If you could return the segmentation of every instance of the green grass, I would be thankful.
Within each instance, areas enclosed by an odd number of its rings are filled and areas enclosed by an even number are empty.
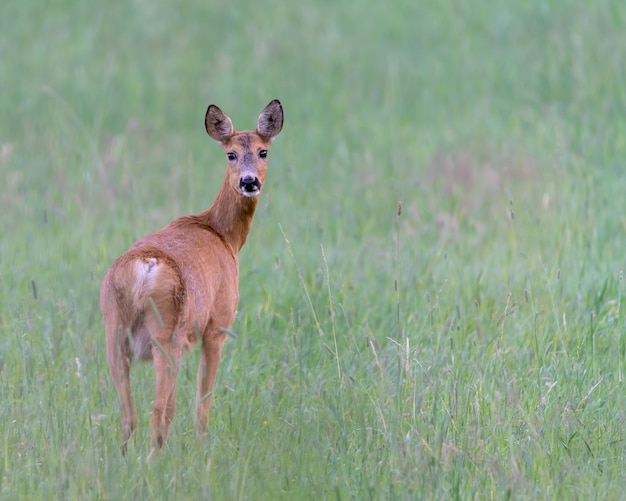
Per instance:
[[[626,242],[626,4],[618,0],[378,2],[197,2],[192,4],[140,1],[99,5],[71,0],[44,3],[25,0],[0,5],[0,499],[620,499],[626,485],[626,446],[624,253]],[[272,147],[269,173],[250,238],[242,251],[239,314],[222,359],[205,443],[198,445],[192,428],[197,351],[185,358],[179,380],[178,411],[168,444],[153,462],[146,463],[154,380],[151,365],[134,365],[133,386],[140,422],[138,439],[124,459],[120,453],[119,411],[104,352],[104,331],[98,305],[99,282],[111,262],[135,240],[179,215],[205,210],[220,186],[226,162],[221,151],[203,132],[206,105],[217,103],[240,128],[252,128],[261,109],[274,97],[285,105],[285,129]]]

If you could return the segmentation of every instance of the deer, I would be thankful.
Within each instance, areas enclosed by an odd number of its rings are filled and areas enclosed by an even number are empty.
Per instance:
[[[206,433],[211,399],[223,345],[235,318],[239,297],[239,267],[238,254],[247,239],[266,175],[268,151],[273,140],[282,129],[284,116],[281,101],[274,99],[259,114],[255,131],[236,131],[230,118],[215,105],[209,105],[205,115],[205,128],[209,136],[220,144],[227,157],[227,166],[222,186],[208,209],[201,213],[179,217],[160,230],[141,238],[113,263],[103,278],[100,290],[100,305],[106,332],[106,354],[111,376],[120,402],[121,416],[122,453],[126,454],[128,441],[136,438],[137,416],[131,394],[130,372],[132,360],[152,360],[156,376],[153,409],[150,424],[151,446],[148,461],[165,444],[174,417],[176,406],[176,385],[182,355],[190,351],[199,343],[200,349],[195,406],[195,428],[199,441]]]

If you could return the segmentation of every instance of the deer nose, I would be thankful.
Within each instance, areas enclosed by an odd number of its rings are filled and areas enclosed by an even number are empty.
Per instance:
[[[261,184],[257,177],[252,176],[248,175],[241,178],[240,181],[240,189],[245,193],[254,193],[259,191],[261,187]]]

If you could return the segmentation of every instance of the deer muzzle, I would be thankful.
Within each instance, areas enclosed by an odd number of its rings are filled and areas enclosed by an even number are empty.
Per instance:
[[[242,194],[249,197],[257,196],[261,190],[261,184],[258,178],[250,175],[245,176],[240,178],[239,186]]]

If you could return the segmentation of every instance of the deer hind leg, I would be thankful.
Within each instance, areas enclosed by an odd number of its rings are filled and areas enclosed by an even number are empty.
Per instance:
[[[155,386],[155,396],[151,421],[151,448],[150,457],[162,447],[168,435],[171,424],[174,418],[176,403],[176,386],[182,351],[182,346],[177,341],[175,329],[176,317],[173,310],[169,309],[167,304],[161,303],[160,308],[156,307],[156,302],[152,302],[152,311],[146,311],[146,316],[144,321],[146,329],[152,333],[152,355],[156,377]]]
[[[132,438],[134,438],[137,425],[137,415],[132,401],[130,381],[130,367],[132,356],[128,334],[129,334],[122,324],[115,321],[106,323],[106,336],[107,358],[113,382],[120,400],[121,414],[122,448],[122,452],[125,453],[128,441]]]
[[[175,412],[176,388],[178,370],[180,362],[180,357],[176,350],[166,344],[161,344],[157,347],[153,348],[154,366],[156,375],[155,391],[156,390],[151,421],[151,456],[159,449],[163,446],[168,434]]]
[[[221,332],[213,332],[205,336],[202,346],[197,378],[196,408],[195,423],[198,438],[202,438],[206,432],[208,420],[210,404],[216,376],[220,361],[222,346],[226,336]]]

